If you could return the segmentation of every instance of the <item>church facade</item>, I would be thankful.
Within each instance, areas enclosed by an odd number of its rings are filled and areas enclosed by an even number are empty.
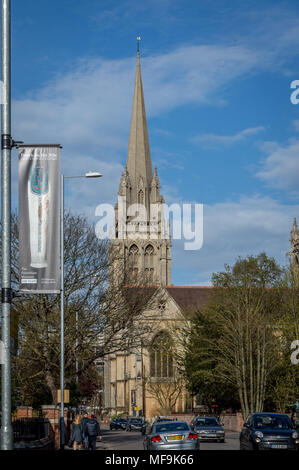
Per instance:
[[[168,227],[164,227],[163,207],[164,199],[160,192],[160,183],[156,167],[153,172],[151,158],[140,63],[140,55],[138,51],[127,158],[126,165],[120,181],[117,203],[115,207],[115,236],[110,242],[111,253],[118,253],[112,269],[116,277],[121,272],[131,275],[127,284],[134,284],[134,280],[141,280],[147,292],[140,323],[147,326],[147,335],[141,339],[136,328],[136,345],[129,351],[119,351],[106,357],[104,367],[104,408],[110,415],[125,413],[129,415],[142,415],[147,418],[172,412],[185,412],[193,407],[192,399],[183,382],[176,373],[173,351],[177,344],[176,337],[187,320],[186,313],[198,308],[207,300],[209,287],[184,287],[171,285],[171,241]],[[136,218],[132,221],[137,206],[139,214],[143,210],[141,219],[136,222]]]

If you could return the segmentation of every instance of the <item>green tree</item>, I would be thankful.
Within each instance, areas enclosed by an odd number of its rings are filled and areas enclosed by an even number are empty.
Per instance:
[[[275,362],[279,356],[279,340],[275,330],[275,321],[281,304],[278,287],[282,278],[282,271],[273,258],[268,258],[264,252],[257,256],[249,256],[244,259],[239,258],[232,267],[226,265],[223,272],[213,274],[212,279],[214,287],[210,300],[205,308],[204,307],[194,322],[196,328],[190,338],[190,343],[186,353],[186,368],[189,381],[189,387],[205,393],[210,389],[214,391],[221,390],[220,397],[227,397],[227,392],[239,400],[244,419],[250,412],[263,410],[268,379],[275,366]]]

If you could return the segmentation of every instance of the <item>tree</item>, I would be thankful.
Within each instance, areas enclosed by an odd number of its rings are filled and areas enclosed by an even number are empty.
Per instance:
[[[72,387],[75,377],[75,359],[79,360],[79,375],[82,379],[95,361],[114,351],[125,350],[130,347],[134,338],[134,322],[138,319],[144,300],[144,296],[135,292],[133,297],[129,292],[124,295],[125,288],[123,271],[116,273],[117,283],[111,282],[110,276],[111,266],[115,270],[115,264],[109,252],[107,240],[98,240],[93,228],[83,216],[66,213],[64,222],[65,226],[64,254],[65,272],[65,388]],[[15,361],[15,367],[18,385],[25,400],[47,397],[50,390],[53,403],[56,403],[59,385],[60,363],[60,295],[25,295],[14,300],[13,307],[19,316],[19,353]],[[12,281],[15,288],[18,283],[18,233],[17,216],[12,217]],[[79,316],[76,323],[76,312]]]
[[[280,308],[276,317],[276,332],[280,345],[280,353],[274,369],[269,379],[269,389],[267,395],[267,406],[270,410],[274,408],[278,411],[283,413],[289,410],[289,405],[295,403],[299,398],[298,392],[299,386],[299,367],[291,362],[291,345],[295,340],[299,339],[299,271],[297,265],[292,265],[285,270],[279,290],[280,304]]]
[[[244,259],[239,258],[233,267],[225,265],[225,271],[213,274],[212,279],[214,287],[210,301],[200,314],[195,321],[198,335],[191,337],[189,350],[194,348],[197,354],[196,363],[193,363],[196,373],[190,375],[193,382],[197,379],[209,387],[212,373],[219,382],[219,386],[223,385],[235,393],[239,400],[244,420],[249,412],[262,411],[266,392],[267,382],[279,355],[279,341],[275,324],[275,319],[280,308],[279,286],[282,278],[282,271],[273,258],[268,258],[264,252],[256,257],[250,256]],[[187,369],[190,358],[187,349],[186,359]],[[200,339],[200,347],[195,343]]]

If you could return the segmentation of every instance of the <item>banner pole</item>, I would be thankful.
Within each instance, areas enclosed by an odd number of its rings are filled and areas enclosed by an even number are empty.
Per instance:
[[[63,450],[65,443],[65,435],[64,412],[64,176],[65,175],[61,174],[61,199],[60,222],[60,227],[61,231],[60,236],[60,243],[61,251],[60,255],[61,259],[61,313],[60,317],[61,323],[61,360],[60,383],[60,391],[61,395],[60,400],[61,409],[60,418],[60,449]]]
[[[1,386],[2,392],[2,409],[1,432],[1,450],[13,450],[13,438],[11,418],[11,364],[10,341],[10,311],[12,298],[11,283],[11,149],[12,145],[11,130],[11,29],[10,0],[2,0],[2,85],[3,89],[2,96],[2,124],[1,147],[1,162],[2,166],[1,177],[2,222],[2,290],[1,294],[2,314],[2,343],[3,341],[2,376]]]

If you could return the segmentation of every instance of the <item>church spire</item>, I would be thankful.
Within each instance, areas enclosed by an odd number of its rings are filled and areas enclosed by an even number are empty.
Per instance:
[[[145,202],[149,203],[149,193],[153,176],[148,133],[143,90],[140,63],[140,57],[139,44],[140,38],[137,38],[137,59],[134,94],[131,119],[129,140],[127,158],[127,169],[130,179],[132,187],[132,202],[138,202],[138,194],[141,190],[145,192]]]

